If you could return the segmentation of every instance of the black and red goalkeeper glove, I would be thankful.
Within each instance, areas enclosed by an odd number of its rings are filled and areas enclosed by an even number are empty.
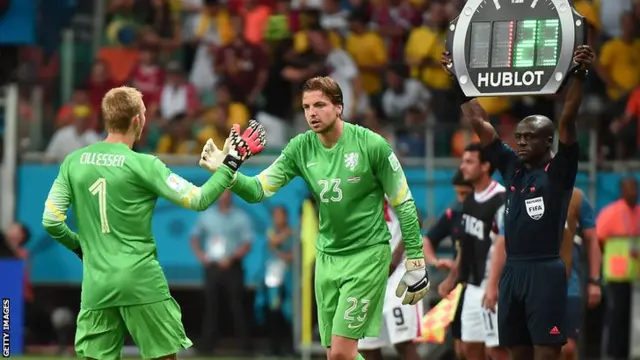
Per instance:
[[[263,126],[255,120],[250,120],[248,128],[240,136],[240,129],[239,125],[234,125],[231,130],[229,137],[229,149],[228,154],[222,162],[236,172],[243,162],[262,151],[266,143],[266,132]]]

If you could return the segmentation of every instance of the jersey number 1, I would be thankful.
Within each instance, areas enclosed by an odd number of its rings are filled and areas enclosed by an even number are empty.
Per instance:
[[[89,190],[93,195],[98,197],[99,217],[100,215],[101,231],[103,233],[110,233],[109,223],[107,217],[107,197],[106,178],[99,178],[90,186]]]

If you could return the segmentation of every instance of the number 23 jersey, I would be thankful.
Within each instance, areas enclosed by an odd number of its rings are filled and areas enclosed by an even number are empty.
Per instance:
[[[388,143],[379,135],[360,126],[344,123],[344,131],[337,143],[331,148],[325,148],[315,133],[309,131],[292,139],[276,162],[260,174],[259,178],[266,196],[270,195],[296,176],[302,177],[315,197],[319,208],[319,234],[316,246],[318,250],[330,254],[348,254],[369,246],[389,243],[390,235],[383,211],[384,195],[387,194],[390,204],[395,207],[413,201],[404,173],[398,160]],[[417,216],[413,216],[415,223],[408,227],[417,234],[403,234],[417,239],[415,247],[406,249],[410,258],[422,257],[419,228],[417,221]],[[415,214],[415,207],[412,203],[411,208]]]

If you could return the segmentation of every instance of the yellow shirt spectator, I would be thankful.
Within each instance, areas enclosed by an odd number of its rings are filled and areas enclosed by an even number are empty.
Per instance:
[[[212,139],[218,148],[222,149],[224,143],[233,124],[238,124],[241,128],[245,127],[250,117],[249,111],[245,105],[235,102],[233,102],[228,105],[226,115],[226,120],[223,133],[215,124],[224,121],[225,112],[217,107],[211,108],[203,114],[203,121],[206,125],[198,132],[197,137],[198,141],[203,145],[208,139]]]
[[[298,53],[303,53],[309,49],[309,43],[307,34],[305,30],[299,30],[294,34],[293,39],[293,43],[294,51]],[[333,48],[342,49],[342,39],[339,34],[334,31],[328,31],[329,40]]]
[[[178,140],[174,139],[171,135],[165,133],[159,140],[156,149],[156,153],[160,154],[195,155],[200,153],[200,148],[194,141],[186,140]]]
[[[494,116],[501,115],[510,109],[511,105],[511,100],[507,97],[502,96],[500,97],[478,97],[477,100],[483,107],[489,116]]]
[[[386,46],[381,36],[374,32],[368,31],[361,34],[350,33],[347,37],[346,42],[346,50],[352,57],[357,65],[360,69],[360,80],[364,91],[368,94],[374,94],[382,91],[381,73],[377,71],[371,71],[366,68],[380,67],[387,64],[387,51]]]
[[[640,40],[635,40],[628,42],[616,38],[605,42],[600,51],[600,61],[605,71],[607,71],[613,82],[617,84],[620,89],[612,88],[606,89],[611,100],[617,100],[632,90],[640,84]]]
[[[431,89],[446,90],[451,87],[451,81],[448,74],[440,67],[440,59],[442,54],[445,50],[445,41],[446,33],[437,33],[425,26],[411,30],[409,38],[405,47],[405,54],[408,64],[412,66],[412,77],[418,78]],[[424,65],[426,61],[428,64]]]

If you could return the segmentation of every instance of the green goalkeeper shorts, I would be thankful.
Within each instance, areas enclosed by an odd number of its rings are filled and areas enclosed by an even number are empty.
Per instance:
[[[383,306],[391,259],[391,250],[389,244],[373,246],[349,255],[330,255],[318,251],[316,256],[315,277],[315,293],[318,311],[318,323],[322,346],[330,347],[332,334],[357,340],[366,337],[378,337],[381,327]]]
[[[139,348],[143,359],[153,359],[176,353],[180,350],[192,346],[192,342],[186,335],[181,318],[181,309],[173,298],[148,304],[117,307],[93,310],[81,309],[77,319],[77,328],[75,340],[75,347],[78,357],[103,360],[120,359],[126,334],[129,333],[135,343]]]

